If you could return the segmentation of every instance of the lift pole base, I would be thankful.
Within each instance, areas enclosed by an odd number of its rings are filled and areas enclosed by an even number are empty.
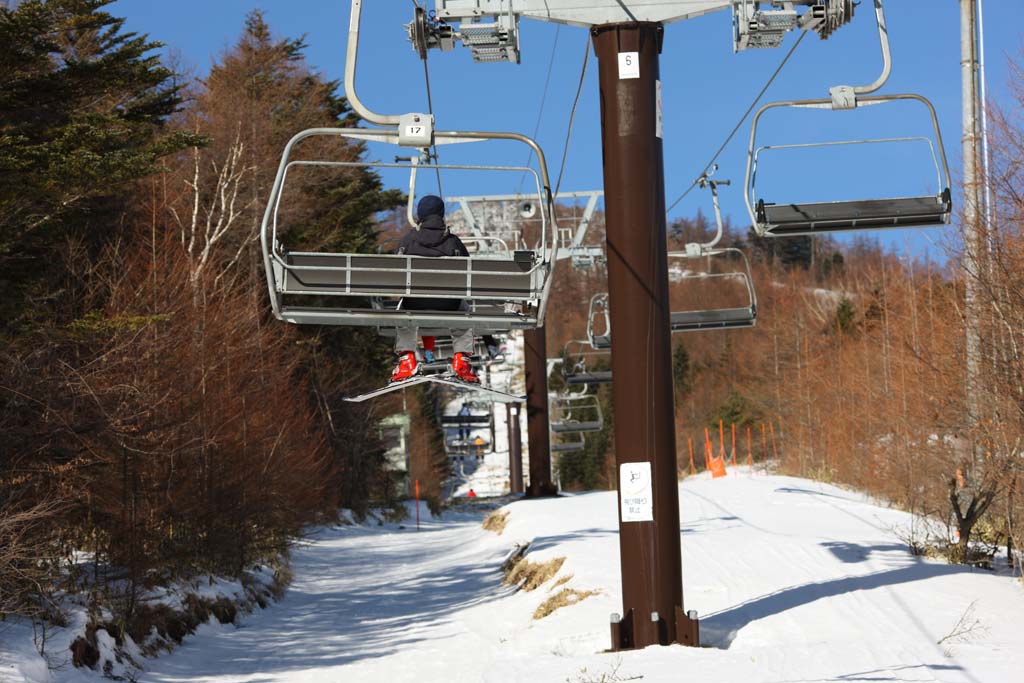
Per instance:
[[[674,644],[696,647],[700,647],[699,634],[699,621],[694,612],[688,614],[680,607],[675,607],[676,638],[670,643],[667,634],[667,624],[656,613],[652,615],[652,621],[656,623],[659,637],[658,644],[663,646]],[[637,649],[634,636],[634,612],[631,608],[624,617],[616,619],[619,615],[613,615],[610,625],[611,643],[610,652],[614,652]]]

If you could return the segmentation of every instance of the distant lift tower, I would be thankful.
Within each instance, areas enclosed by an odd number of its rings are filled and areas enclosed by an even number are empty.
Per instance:
[[[432,18],[420,9],[409,35],[422,57],[429,48],[452,49],[458,41],[470,49],[476,62],[520,61],[519,20],[527,18],[589,28],[599,63],[610,310],[615,337],[612,357],[615,445],[619,477],[620,552],[623,612],[612,616],[612,648],[617,650],[675,643],[699,645],[697,615],[683,608],[679,511],[673,405],[662,136],[661,85],[659,62],[665,24],[732,8],[734,49],[779,46],[785,33],[796,28],[814,30],[824,38],[852,18],[854,3],[850,0],[552,0],[436,0]]]

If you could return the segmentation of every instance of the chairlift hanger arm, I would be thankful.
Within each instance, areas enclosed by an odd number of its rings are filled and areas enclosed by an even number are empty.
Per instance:
[[[876,92],[883,87],[890,77],[892,69],[892,60],[887,25],[884,13],[883,0],[873,0],[878,31],[880,47],[883,61],[882,71],[878,78],[869,85],[859,86],[849,86],[841,85],[830,88],[831,105],[835,109],[854,109],[860,104],[858,96]]]

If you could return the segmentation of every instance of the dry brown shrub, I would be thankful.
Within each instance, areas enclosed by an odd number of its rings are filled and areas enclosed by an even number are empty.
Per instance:
[[[585,599],[599,593],[597,590],[579,590],[572,588],[563,588],[562,590],[543,601],[536,609],[533,615],[533,620],[538,620],[544,618],[560,608],[576,604]]]
[[[495,510],[486,517],[482,524],[482,528],[500,535],[502,534],[506,526],[509,516],[509,511]]]
[[[564,564],[565,558],[560,557],[540,562],[531,562],[523,556],[516,561],[507,566],[506,575],[504,582],[507,585],[517,585],[520,589],[528,592],[536,589],[555,576]]]

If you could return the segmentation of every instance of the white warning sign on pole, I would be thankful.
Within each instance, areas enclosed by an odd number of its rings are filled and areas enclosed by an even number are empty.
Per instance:
[[[650,462],[635,462],[620,464],[619,488],[622,522],[638,522],[653,521],[653,497],[651,467]]]
[[[623,52],[618,54],[619,66],[619,80],[630,79],[637,79],[640,77],[639,52]]]

